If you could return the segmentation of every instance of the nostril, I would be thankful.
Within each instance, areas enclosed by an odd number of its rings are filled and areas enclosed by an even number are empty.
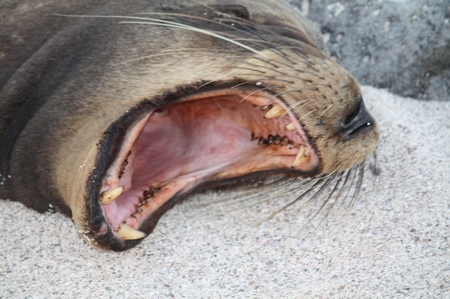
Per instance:
[[[348,116],[344,122],[345,125],[349,124],[353,119],[357,117],[360,111],[361,105],[361,100],[358,104],[358,105],[354,111]]]
[[[375,121],[371,115],[366,111],[364,103],[362,99],[357,107],[344,121],[342,125],[342,132],[349,137],[353,134],[355,134],[364,130],[372,127],[375,123]]]

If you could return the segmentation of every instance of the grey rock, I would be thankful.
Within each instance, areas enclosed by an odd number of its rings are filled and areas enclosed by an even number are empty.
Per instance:
[[[396,94],[419,99],[450,100],[450,0],[291,0],[290,2],[299,8],[314,22],[325,37],[331,55],[345,67],[360,83],[386,89]]]

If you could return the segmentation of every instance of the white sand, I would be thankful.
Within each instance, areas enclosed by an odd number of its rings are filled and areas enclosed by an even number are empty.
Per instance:
[[[382,90],[364,86],[363,91],[368,107],[378,119],[382,132],[377,154],[381,175],[376,177],[367,169],[361,194],[346,218],[341,220],[347,209],[335,210],[316,230],[317,222],[301,231],[305,216],[319,207],[318,203],[296,213],[291,209],[258,226],[255,221],[260,220],[285,199],[273,199],[259,205],[228,199],[220,203],[202,204],[228,196],[236,196],[236,192],[210,193],[197,196],[175,207],[162,218],[154,233],[136,248],[123,253],[100,252],[88,246],[78,234],[71,220],[59,214],[41,215],[17,203],[0,201],[0,232],[2,241],[0,252],[0,298],[7,298],[309,298],[450,298],[450,102],[424,102],[397,97]],[[262,194],[259,199],[269,198],[271,194]]]

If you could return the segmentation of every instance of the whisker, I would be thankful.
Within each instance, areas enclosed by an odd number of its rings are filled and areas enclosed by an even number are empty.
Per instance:
[[[192,26],[183,24],[181,23],[164,20],[153,18],[148,18],[129,16],[116,16],[94,15],[76,15],[54,14],[60,16],[70,17],[89,18],[116,18],[130,20],[137,20],[135,21],[120,21],[119,24],[128,24],[151,25],[160,26],[181,29],[199,33],[214,37],[229,42],[254,53],[260,55],[264,57],[265,55],[261,52],[251,47],[224,36],[207,30]]]
[[[163,57],[167,56],[183,54],[188,53],[195,53],[203,51],[207,53],[208,49],[199,48],[193,49],[194,48],[190,48],[183,51],[182,49],[172,50],[168,50],[163,53],[154,54],[150,55],[142,56],[124,61],[119,63],[113,64],[112,65],[113,67],[133,62],[141,60],[159,57]]]
[[[269,70],[273,72],[275,72],[284,76],[289,76],[285,73],[277,70],[275,70],[272,68],[267,67],[255,64],[248,62],[246,62],[244,63],[252,66],[256,66],[256,67],[265,69]]]
[[[234,17],[234,16],[223,13],[213,8],[195,1],[194,2],[200,5],[208,8],[218,15],[222,15],[228,17],[223,19],[213,20],[202,17],[187,15],[183,14],[169,13],[139,13],[142,14],[156,15],[169,16],[173,16],[194,19],[213,23],[227,28],[232,29],[237,32],[253,37],[255,39],[245,39],[235,38],[235,40],[249,41],[254,42],[263,43],[270,46],[273,49],[277,49],[278,45],[265,39],[259,34],[253,30],[254,23],[243,19]],[[247,30],[242,30],[235,26],[226,24],[231,21],[237,24],[245,26]],[[253,29],[250,33],[249,29]],[[268,31],[272,33],[274,32]]]
[[[356,172],[353,166],[348,172],[346,176],[346,178],[342,187],[342,190],[346,189],[347,192],[343,198],[344,200],[341,201],[339,207],[338,205],[337,211],[339,211],[344,208],[344,207],[347,202],[347,206],[344,211],[344,215],[341,217],[339,221],[343,221],[346,217],[347,214],[346,214],[349,210],[349,206],[348,201],[349,195],[353,188],[354,181],[356,176]],[[348,187],[345,184],[350,183]]]
[[[330,104],[319,116],[320,117],[324,115],[333,105],[334,104]]]
[[[294,84],[294,82],[292,81],[285,80],[276,78],[272,78],[268,76],[260,76],[263,78],[258,78],[257,82],[258,81],[277,81],[286,83],[290,84]]]
[[[316,98],[309,98],[307,99],[306,99],[299,101],[294,104],[289,106],[289,109],[290,107],[291,111],[294,111],[296,109],[302,108],[302,107],[306,105],[310,102],[314,100],[316,100]]]
[[[299,76],[292,76],[280,71],[278,71],[274,69],[269,67],[263,66],[248,62],[244,62],[247,64],[260,68],[266,69],[280,74],[286,77],[295,78],[297,82],[298,81],[302,81],[310,83],[313,80],[319,78],[318,76],[314,77],[315,78],[306,79]],[[318,83],[320,84],[316,84],[308,86],[310,88],[318,86],[324,86],[328,87],[328,85],[326,84],[322,84]],[[273,66],[275,64],[269,64]],[[259,59],[259,60],[264,61],[264,60]]]
[[[255,59],[261,61],[274,67],[275,68],[279,68],[277,67],[279,66],[274,63],[270,61],[263,59],[259,57],[255,57]]]
[[[359,171],[358,174],[358,178],[357,183],[355,187],[355,191],[352,197],[352,202],[351,200],[352,206],[351,204],[350,209],[353,207],[357,197],[358,197],[361,190],[362,184],[364,177],[364,164],[363,162],[356,166],[357,167]]]
[[[244,102],[247,98],[258,92],[265,90],[270,90],[270,87],[265,87],[260,89],[259,89],[252,92],[247,95],[242,99],[241,99],[240,103]]]
[[[295,210],[294,211],[292,214],[298,213],[299,211],[303,209],[303,207],[315,199],[325,190],[328,185],[331,178],[328,178],[328,179],[324,181],[317,192],[315,193],[309,198],[299,207]],[[310,218],[310,220],[305,224],[301,230],[302,230],[311,223],[312,220],[314,219],[318,212],[316,212],[314,216]]]
[[[356,176],[357,178],[356,186],[354,187],[354,191],[351,197],[349,204],[346,209],[346,211],[341,219],[341,221],[342,221],[347,218],[348,215],[353,207],[357,197],[358,197],[361,188],[363,177],[363,171],[364,163],[360,163],[360,164],[355,166],[354,168],[356,169],[354,172],[352,179],[352,184],[353,186]]]
[[[218,38],[219,39],[229,42],[254,53],[262,56],[266,56],[263,53],[253,48],[229,38],[219,34],[206,30],[199,28],[178,23],[169,21],[154,19],[149,18],[150,21],[145,22],[133,21],[122,21],[118,23],[125,24],[153,25],[158,26],[169,27],[187,30]]]
[[[317,73],[319,73],[319,70],[313,68],[313,63],[312,63],[305,58],[307,58],[308,57],[304,57],[305,59],[300,59],[302,60],[296,59],[296,62],[292,61],[288,58],[288,55],[280,50],[284,55],[281,56],[289,63],[285,63],[278,60],[270,60],[277,63],[292,70],[296,71],[300,73],[304,73],[306,71],[304,70],[296,69],[296,68],[292,66],[295,65],[299,63],[299,62],[304,64],[306,66],[313,69]],[[291,49],[296,49],[294,48],[288,48]]]
[[[297,185],[291,188],[282,188],[285,187],[280,185],[279,188],[278,188],[274,190],[270,190],[271,193],[275,193],[275,195],[268,197],[267,196],[267,191],[265,191],[261,192],[261,195],[265,195],[263,199],[262,197],[262,200],[259,200],[254,204],[247,205],[247,209],[248,208],[256,204],[261,204],[269,201],[276,198],[280,198],[281,196],[292,192],[295,191],[301,186],[305,185],[306,184],[302,184],[299,186]],[[292,182],[290,181],[283,185],[288,185],[292,184]],[[281,188],[283,191],[280,192]]]
[[[316,229],[320,227],[325,220],[327,219],[330,214],[332,209],[333,209],[338,198],[336,195],[334,198],[332,198],[334,193],[338,190],[340,182],[341,182],[343,175],[339,176],[337,181],[334,187],[327,198],[324,201],[322,205],[317,212],[312,218],[311,216],[311,221],[320,213],[323,208],[327,207],[325,213],[321,219],[316,227]],[[339,191],[340,192],[341,188]]]
[[[208,81],[204,83],[198,87],[200,89],[210,84],[214,83],[215,82],[211,80],[209,81]]]
[[[324,220],[327,219],[331,211],[335,205],[336,199],[331,199],[335,191],[337,190],[342,177],[342,175],[338,180],[338,181],[329,195],[324,201],[324,202],[316,212],[309,219],[300,229],[298,234],[300,234],[306,227],[310,225],[315,218],[321,213],[326,206],[328,206],[324,215],[319,222],[316,228],[320,227]],[[314,197],[317,197],[328,185],[335,177],[334,175],[332,179],[331,177],[321,188],[315,195],[314,193]],[[312,200],[314,198],[309,198],[308,202]],[[297,212],[301,210],[297,209]]]
[[[234,22],[238,24],[245,24],[251,26],[253,25],[253,23],[225,14],[217,10],[210,8],[218,15],[225,15],[231,17],[229,18],[219,19],[215,20],[202,17],[195,16],[183,14],[173,13],[166,13],[150,12],[136,13],[142,15],[151,15],[170,16],[186,18],[192,19],[209,22],[218,25],[231,29],[249,36],[255,38],[253,39],[236,38],[235,40],[249,41],[256,42],[264,43],[272,46],[276,48],[277,44],[268,41],[262,38],[261,36],[251,32],[239,29],[238,27],[226,24],[230,21],[230,19]],[[201,4],[199,5],[206,6]]]
[[[246,81],[247,82],[242,82],[235,85],[230,88],[231,89],[237,88],[244,85],[248,84],[252,84],[252,82]]]
[[[316,111],[316,109],[314,109],[305,114],[300,118],[299,117],[299,122],[301,120],[310,114]]]
[[[298,88],[284,91],[277,94],[275,95],[278,96],[288,93],[298,92],[309,89],[305,87],[301,87],[303,88]],[[298,102],[294,104],[294,105],[299,103],[299,102],[303,102],[301,101]]]
[[[258,73],[265,74],[266,72],[264,71],[251,68],[238,66],[232,67],[235,69],[240,69],[253,71]]]
[[[276,215],[282,211],[286,210],[287,208],[291,206],[314,189],[319,183],[320,185],[320,180],[314,182],[311,187],[307,188],[302,194],[281,208],[272,213],[267,217],[259,222],[258,225],[259,225],[268,220],[272,218]]]
[[[229,203],[230,205],[244,201],[248,200],[249,198],[245,196],[250,196],[250,199],[255,198],[259,195],[267,194],[266,188],[271,188],[276,187],[275,192],[279,188],[281,188],[286,185],[290,185],[290,180],[286,180],[286,179],[283,175],[279,178],[275,178],[269,181],[265,181],[257,183],[258,184],[240,186],[234,191],[228,190],[229,197],[227,196],[215,201],[210,201],[202,203],[196,204],[196,206],[201,207],[228,201],[231,199],[236,199]]]
[[[353,172],[354,174],[353,168],[350,168],[350,169],[344,172],[345,176],[345,179],[337,196],[336,195],[336,200],[339,199],[339,198],[343,192],[344,189],[348,190],[343,198],[345,199],[348,198],[348,194],[349,194],[351,190],[351,186],[350,186],[347,188],[346,188],[349,181],[350,181],[349,178],[352,177],[353,177]],[[345,200],[342,200],[340,205],[338,206],[337,211],[339,211],[343,206],[345,202]]]

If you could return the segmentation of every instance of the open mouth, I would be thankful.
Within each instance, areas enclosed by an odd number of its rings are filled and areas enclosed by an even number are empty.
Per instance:
[[[97,195],[110,231],[122,240],[139,240],[153,229],[155,222],[150,228],[147,220],[172,198],[188,193],[198,186],[210,181],[218,181],[241,177],[253,173],[272,171],[308,176],[318,171],[319,165],[319,158],[300,123],[282,100],[264,92],[246,92],[228,89],[213,91],[185,97],[179,102],[157,108],[143,116],[128,129],[113,162],[108,166]]]

